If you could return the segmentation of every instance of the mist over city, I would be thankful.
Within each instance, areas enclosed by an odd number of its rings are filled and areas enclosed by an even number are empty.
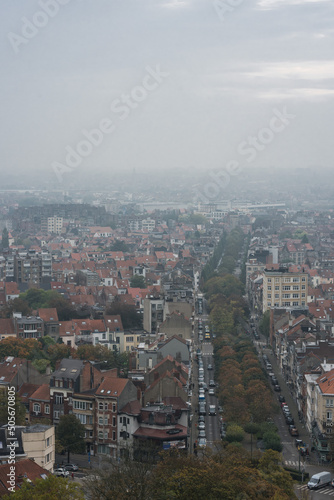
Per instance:
[[[0,497],[75,500],[255,499],[260,500],[324,499],[334,494],[334,182],[333,153],[334,71],[334,0],[17,0],[2,3],[1,28],[0,231]]]

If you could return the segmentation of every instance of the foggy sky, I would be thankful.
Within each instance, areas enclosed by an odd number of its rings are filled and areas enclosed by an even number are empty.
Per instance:
[[[67,167],[62,177],[73,182],[80,172],[94,176],[109,172],[143,172],[167,169],[219,169],[236,158],[250,167],[332,167],[334,80],[334,0],[85,0],[17,0],[9,2],[2,0],[0,25],[2,35],[0,51],[1,59],[1,174],[38,172],[57,179],[53,165],[57,162]],[[74,150],[90,131],[103,123],[107,131],[95,137],[95,143],[75,167],[66,163],[66,152]],[[285,111],[291,117],[281,130],[275,116]],[[250,143],[259,133],[261,138],[254,148],[257,154],[245,153]],[[164,76],[152,77],[158,71]]]

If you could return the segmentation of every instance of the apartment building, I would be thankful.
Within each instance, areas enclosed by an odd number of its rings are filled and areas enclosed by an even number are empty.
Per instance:
[[[307,273],[301,272],[291,272],[286,268],[280,268],[277,270],[265,270],[263,281],[263,312],[264,312],[273,307],[296,308],[306,308],[308,291],[308,277]]]
[[[46,217],[42,218],[41,223],[41,230],[43,233],[54,234],[60,234],[62,233],[63,223],[63,217],[58,216],[54,215],[55,216]]]

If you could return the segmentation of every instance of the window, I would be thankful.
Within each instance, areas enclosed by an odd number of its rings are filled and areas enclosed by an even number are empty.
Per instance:
[[[59,411],[55,410],[54,413],[54,418],[57,419],[59,418]]]
[[[104,423],[106,425],[108,425],[108,418],[109,417],[105,416]]]
[[[99,425],[103,425],[103,417],[99,417]]]
[[[290,286],[285,286],[287,285],[283,286],[283,290],[285,291],[289,291],[290,290]]]
[[[293,288],[293,290],[299,290],[299,286],[298,285],[294,285]]]
[[[271,283],[271,278],[269,278],[267,279],[268,283]]]
[[[50,407],[47,403],[45,406],[45,414],[50,414]]]
[[[130,337],[126,337],[126,342],[133,342],[133,336],[128,336]]]
[[[271,302],[268,302],[267,305],[269,307],[271,307]]]
[[[306,288],[305,284],[304,286],[303,284],[301,287],[302,290],[305,290]]]
[[[114,415],[112,418],[112,426],[115,427],[116,425],[116,418]]]
[[[299,304],[299,302],[298,301],[294,301],[292,305],[294,306],[298,306]]]
[[[284,283],[290,283],[291,282],[291,278],[284,278]]]
[[[116,403],[113,403],[112,406],[112,411],[115,412],[116,412]]]
[[[34,402],[33,409],[33,410],[35,413],[39,413],[41,410],[41,408],[39,404],[35,403]]]
[[[63,404],[63,395],[55,395],[55,404]]]
[[[271,291],[271,286],[269,286],[267,287],[268,291]]]
[[[285,298],[289,299],[290,298],[290,294],[283,294],[283,298]]]
[[[293,298],[298,298],[301,296],[297,293],[294,293],[293,296]]]
[[[275,286],[275,290],[278,291],[279,291],[280,287],[279,286]]]
[[[280,279],[279,278],[275,278],[275,283],[279,283]]]
[[[107,441],[108,437],[108,432],[107,430],[104,434],[104,439],[106,439]]]
[[[268,294],[267,297],[269,299],[271,299],[271,294]]]
[[[283,302],[283,306],[286,307],[290,307],[290,302]]]
[[[300,278],[294,277],[293,280],[294,283],[300,282]]]
[[[332,399],[326,399],[326,407],[332,407],[334,406],[333,403],[334,400]]]
[[[75,414],[75,415],[82,424],[85,425],[87,422],[87,415],[83,414]]]
[[[116,433],[114,430],[112,433],[112,440],[115,441],[116,439]]]
[[[108,410],[108,404],[106,401],[104,404],[104,410]]]
[[[49,436],[46,440],[46,447],[49,447],[50,445],[50,438]]]
[[[327,413],[327,420],[332,420],[332,412],[330,411],[328,412]]]
[[[99,439],[103,439],[103,432],[101,431],[99,431],[99,435],[98,433],[99,437]]]
[[[274,305],[275,307],[279,307],[279,303],[275,303]]]
[[[306,277],[302,277],[302,282],[305,282],[306,281]]]
[[[74,409],[86,410],[86,402],[82,401],[74,401]]]
[[[92,438],[93,436],[93,431],[89,431],[89,437]]]
[[[103,410],[103,403],[101,402],[99,402],[98,410],[99,408],[99,410]]]
[[[275,294],[275,299],[279,299],[279,294]]]

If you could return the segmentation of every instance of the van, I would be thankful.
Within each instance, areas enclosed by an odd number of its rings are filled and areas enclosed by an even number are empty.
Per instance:
[[[308,483],[308,488],[311,489],[316,489],[329,485],[331,482],[331,473],[329,472],[324,471],[313,475]]]
[[[199,370],[199,377],[204,376],[204,368],[200,367]]]

